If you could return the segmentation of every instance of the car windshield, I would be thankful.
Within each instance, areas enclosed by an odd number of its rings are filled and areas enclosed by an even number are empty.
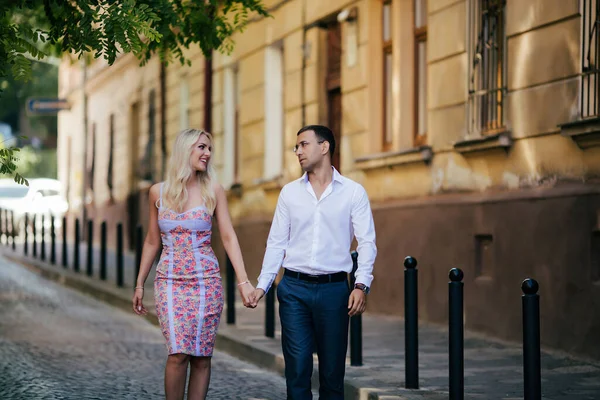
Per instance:
[[[22,198],[26,196],[28,192],[29,188],[25,186],[21,187],[0,187],[0,198]]]

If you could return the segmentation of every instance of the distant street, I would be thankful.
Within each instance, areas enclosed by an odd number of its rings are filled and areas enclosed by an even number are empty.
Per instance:
[[[133,314],[129,314],[46,280],[0,256],[0,399],[163,399],[163,375],[166,352],[163,338],[158,328]],[[217,351],[213,360],[213,370],[208,399],[285,399],[285,382],[283,378]]]

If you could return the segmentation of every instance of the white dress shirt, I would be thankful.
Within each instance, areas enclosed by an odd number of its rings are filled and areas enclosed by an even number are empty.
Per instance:
[[[261,273],[259,277],[257,287],[267,292],[275,279],[281,266],[292,271],[315,275],[328,274],[342,271],[350,273],[353,267],[350,252],[350,247],[355,236],[358,243],[358,266],[355,282],[370,286],[373,279],[372,271],[377,251],[375,243],[375,232],[373,218],[367,193],[361,185],[341,175],[333,168],[332,181],[318,200],[306,173],[300,178],[285,185],[280,193],[269,235]]]

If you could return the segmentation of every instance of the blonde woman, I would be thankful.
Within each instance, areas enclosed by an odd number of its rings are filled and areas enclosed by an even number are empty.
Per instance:
[[[154,289],[156,310],[162,331],[167,343],[168,355],[165,371],[165,392],[167,400],[182,399],[184,395],[188,365],[191,365],[188,392],[188,399],[205,399],[209,386],[211,363],[216,333],[223,308],[223,289],[217,260],[211,246],[211,232],[213,215],[217,220],[222,242],[236,272],[239,290],[245,305],[251,307],[253,287],[248,281],[238,241],[231,222],[224,190],[216,181],[211,167],[212,137],[208,132],[195,129],[187,129],[180,132],[175,141],[165,182],[153,185],[150,190],[150,223],[143,249],[140,268],[133,298],[133,309],[139,316],[148,313],[143,304],[144,284],[156,255],[162,244],[162,255],[157,267]]]

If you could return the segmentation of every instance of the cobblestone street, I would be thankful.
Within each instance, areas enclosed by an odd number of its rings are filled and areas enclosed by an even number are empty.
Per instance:
[[[22,267],[8,261],[0,255],[0,399],[163,399],[163,371],[166,355],[164,340],[158,328],[133,314],[128,314],[44,279]],[[220,352],[215,352],[209,399],[285,399],[285,382],[283,378]]]

